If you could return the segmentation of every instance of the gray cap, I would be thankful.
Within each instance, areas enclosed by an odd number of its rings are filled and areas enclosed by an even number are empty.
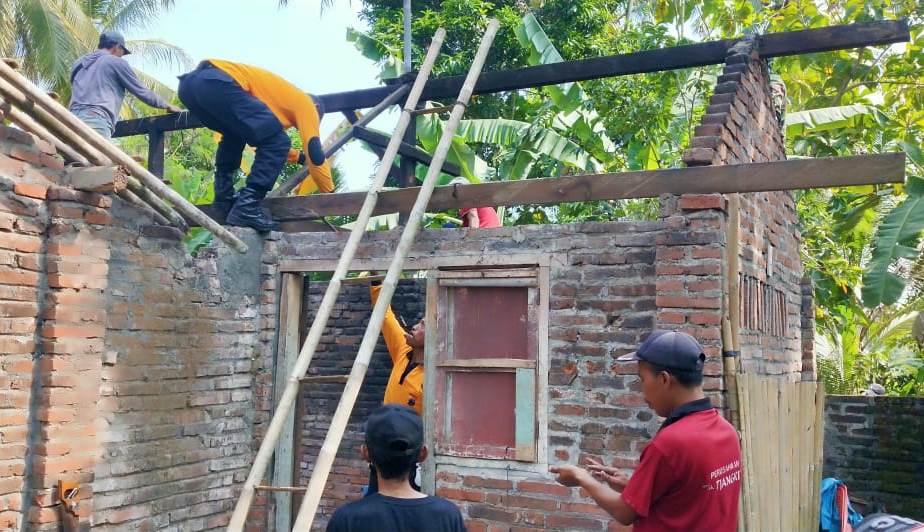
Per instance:
[[[115,45],[120,45],[127,55],[131,53],[126,46],[125,39],[123,35],[119,32],[114,30],[107,30],[100,33],[98,48],[110,48]]]
[[[639,346],[636,351],[619,357],[617,361],[643,361],[660,366],[680,370],[701,371],[706,357],[700,344],[691,336],[685,333],[673,331],[653,331]]]

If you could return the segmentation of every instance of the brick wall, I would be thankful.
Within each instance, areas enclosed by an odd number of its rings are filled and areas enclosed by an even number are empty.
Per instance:
[[[272,350],[267,339],[275,325],[274,291],[260,281],[275,274],[271,256],[261,265],[262,242],[244,231],[253,251],[244,257],[218,246],[191,260],[174,230],[153,225],[141,214],[106,195],[81,193],[61,186],[63,164],[49,145],[10,127],[0,127],[0,340],[4,347],[0,361],[0,464],[0,527],[58,531],[61,517],[55,486],[62,480],[80,484],[78,512],[81,521],[102,530],[199,530],[224,527],[236,493],[234,484],[242,481],[250,462],[254,431],[262,419],[255,406],[265,409],[261,354]]]
[[[800,242],[794,198],[790,192],[739,194],[740,204],[740,274],[741,311],[740,352],[742,370],[753,373],[786,375],[792,378],[801,378],[802,371],[809,380],[814,379],[812,349],[803,349],[803,336],[812,328],[811,315],[803,312],[811,303],[811,292],[805,301],[803,296]],[[759,58],[758,51],[750,41],[741,41],[729,50],[723,73],[719,77],[708,107],[684,155],[684,162],[689,166],[732,164],[785,160],[785,145],[774,100],[767,63]],[[683,212],[688,224],[700,224],[725,232],[726,221],[721,212],[727,208],[727,195],[685,195],[674,205],[668,204],[667,214],[674,216]],[[704,250],[702,245],[684,251],[686,257],[693,253],[717,255],[714,249]],[[720,323],[721,313],[715,311],[709,315],[710,325]],[[714,290],[719,279],[713,275],[704,287]],[[713,300],[700,305],[711,309],[719,308]],[[720,259],[713,272],[718,272],[725,262]],[[711,245],[712,241],[690,242]],[[701,339],[712,344],[712,338]]]
[[[852,497],[859,497],[872,504],[884,506],[886,511],[924,521],[924,457],[923,453],[924,431],[920,421],[924,415],[924,397],[883,397],[827,396],[825,412],[824,477],[837,477],[845,482]]]
[[[624,467],[633,467],[642,447],[658,427],[658,420],[643,404],[628,370],[615,363],[615,358],[631,350],[654,324],[655,309],[654,260],[655,241],[669,230],[660,222],[619,222],[507,228],[482,231],[444,230],[423,232],[414,247],[407,268],[415,268],[415,262],[440,257],[469,258],[472,265],[517,253],[553,254],[550,270],[549,356],[551,365],[548,409],[549,451],[543,460],[550,463],[571,463],[590,455]],[[609,521],[576,491],[555,485],[548,474],[529,471],[512,462],[498,462],[494,468],[458,466],[448,461],[437,468],[437,492],[459,503],[473,531],[517,527],[605,530]],[[326,234],[286,235],[280,247],[280,260],[304,258],[335,260],[346,236]],[[338,321],[332,327],[343,327],[342,342],[349,345],[354,341],[341,319],[353,314],[353,305],[360,307],[349,330],[359,337],[369,313],[368,300],[354,291],[367,289],[346,287],[352,289],[339,299]],[[381,269],[395,247],[397,232],[367,234],[356,256],[360,264]],[[348,473],[328,485],[330,500],[354,493],[358,485],[342,486],[355,473],[364,484],[365,470],[355,451],[342,451],[337,463]],[[360,426],[357,419],[346,436],[345,446],[355,448]],[[314,449],[300,467],[304,479],[316,453]],[[348,352],[335,357],[340,365],[344,356],[352,357],[356,347],[351,346]],[[338,385],[333,385],[328,401],[339,399]],[[317,298],[319,288],[309,289],[309,298]],[[372,400],[380,400],[381,388],[376,388]],[[418,299],[421,293],[415,290],[411,298]],[[407,296],[402,292],[399,309]],[[376,355],[381,362],[385,352]]]
[[[381,335],[373,356],[356,405],[353,411],[329,479],[327,489],[321,501],[316,521],[320,526],[324,524],[335,509],[360,496],[362,487],[368,483],[368,465],[360,458],[359,447],[363,442],[364,423],[370,412],[381,404],[391,367],[390,358]],[[346,284],[342,289],[312,363],[312,375],[348,375],[365,331],[372,308],[368,285]],[[304,486],[308,484],[314,459],[318,454],[345,385],[337,383],[304,384],[300,393],[297,413],[296,458],[296,484]],[[425,282],[421,279],[408,279],[400,281],[392,301],[392,309],[410,325],[423,318],[425,306]],[[302,321],[302,339],[306,336],[327,286],[327,282],[308,282],[304,294]],[[300,504],[301,497],[295,497],[295,508]]]

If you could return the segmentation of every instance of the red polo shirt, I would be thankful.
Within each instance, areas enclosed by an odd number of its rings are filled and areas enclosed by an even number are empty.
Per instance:
[[[501,227],[502,225],[496,210],[491,207],[479,207],[475,209],[478,215],[479,219],[480,228],[494,228]],[[467,213],[473,210],[472,208],[464,208],[459,210],[459,215],[463,222],[462,227],[469,227],[468,220],[464,217]]]
[[[622,499],[639,514],[633,528],[635,532],[658,531],[695,531],[734,532],[737,528],[737,518],[741,471],[739,441],[735,429],[711,407],[708,398],[685,404],[674,411],[642,453],[639,466],[632,475],[622,494]]]

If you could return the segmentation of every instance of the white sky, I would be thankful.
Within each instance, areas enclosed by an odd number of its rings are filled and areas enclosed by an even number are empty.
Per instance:
[[[366,29],[357,15],[361,2],[345,0],[337,0],[321,14],[320,0],[290,0],[287,7],[279,9],[277,0],[178,0],[174,9],[140,31],[126,35],[127,39],[162,39],[182,48],[197,62],[205,58],[219,58],[260,66],[280,75],[307,92],[320,94],[374,87],[381,83],[375,78],[379,70],[372,62],[363,57],[345,37],[347,28]],[[374,171],[377,158],[354,141],[338,153],[337,163],[344,172],[349,189],[364,189]],[[175,90],[179,72],[146,64],[133,54],[132,63]],[[326,115],[322,123],[322,138],[332,131],[343,118],[340,113]],[[373,126],[391,131],[398,113],[374,121]]]

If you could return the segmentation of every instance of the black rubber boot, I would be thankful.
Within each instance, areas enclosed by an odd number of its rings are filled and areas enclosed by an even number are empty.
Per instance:
[[[216,172],[214,183],[214,191],[213,210],[214,218],[221,224],[225,223],[229,212],[233,206],[237,196],[234,191],[233,178],[234,173]]]
[[[238,195],[234,204],[227,217],[227,224],[229,225],[253,228],[259,232],[266,232],[278,230],[279,226],[263,209],[260,204],[266,193],[248,187],[241,190]]]

